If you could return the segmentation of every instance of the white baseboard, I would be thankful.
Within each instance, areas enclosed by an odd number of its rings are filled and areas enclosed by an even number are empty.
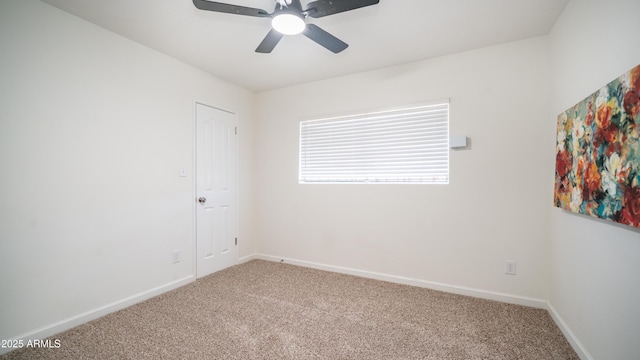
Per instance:
[[[547,305],[547,309],[550,315],[556,324],[560,329],[569,343],[580,358],[582,360],[593,360],[593,358],[587,351],[572,331],[553,306],[549,302]]]
[[[248,262],[252,260],[258,259],[258,258],[256,254],[251,254],[253,255],[247,255],[249,256],[242,257],[238,259],[238,264],[242,264]]]
[[[477,289],[457,286],[404,277],[361,270],[317,263],[262,254],[255,254],[244,258],[244,262],[256,259],[278,262],[282,262],[305,267],[334,272],[402,284],[425,288],[462,295],[514,304],[543,309],[547,309],[547,302],[544,300],[507,294]]]
[[[23,340],[25,344],[28,340],[43,339],[50,337],[61,332],[101,317],[108,314],[122,309],[185,285],[191,282],[195,281],[195,275],[188,276],[169,283],[132,296],[124,299],[72,317],[43,327],[22,335],[16,337],[10,340]],[[9,348],[0,348],[0,355],[13,350]]]

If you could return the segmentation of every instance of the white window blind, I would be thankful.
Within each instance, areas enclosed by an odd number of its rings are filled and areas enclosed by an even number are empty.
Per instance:
[[[416,107],[397,110],[321,119],[300,121],[300,160],[299,183],[425,183],[446,184],[449,180],[449,103]]]

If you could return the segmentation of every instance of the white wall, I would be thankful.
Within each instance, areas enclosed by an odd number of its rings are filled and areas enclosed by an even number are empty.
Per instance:
[[[547,264],[548,210],[552,203],[553,138],[548,131],[550,112],[548,46],[546,36],[430,60],[281,89],[258,94],[256,102],[255,211],[254,216],[260,254],[477,289],[536,299],[546,299],[548,276]],[[298,122],[308,117],[382,108],[437,100],[451,97],[451,133],[471,137],[472,149],[451,152],[451,180],[449,185],[301,185],[297,184],[298,162]],[[518,276],[505,275],[503,266],[506,259],[518,261]]]
[[[253,94],[68,14],[35,0],[1,1],[0,8],[0,196],[0,339],[47,334],[141,296],[153,294],[194,279],[194,109],[196,100],[238,113],[240,133],[240,177],[239,191],[241,256],[254,253],[251,231],[251,155]],[[174,249],[182,249],[183,261],[172,265],[171,254]],[[180,168],[186,168],[188,177],[179,177]]]
[[[550,304],[564,320],[584,349],[585,355],[597,359],[640,359],[640,285],[640,230],[569,213],[552,207],[551,211]],[[640,2],[635,0],[598,1],[594,0],[572,0],[550,34],[553,70],[553,114],[557,115],[640,63]],[[555,132],[555,115],[549,125],[549,132]]]

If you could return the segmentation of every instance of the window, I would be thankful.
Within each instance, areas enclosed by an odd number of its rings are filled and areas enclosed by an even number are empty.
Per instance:
[[[392,183],[447,184],[449,176],[449,103],[415,107],[397,110],[301,121],[300,126],[300,157],[299,180],[300,184],[315,183]]]

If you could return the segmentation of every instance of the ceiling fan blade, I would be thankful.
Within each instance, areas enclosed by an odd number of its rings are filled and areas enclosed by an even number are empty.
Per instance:
[[[262,53],[271,53],[274,48],[283,37],[284,35],[280,33],[274,29],[271,29],[256,49],[255,52]]]
[[[224,13],[257,17],[270,17],[271,15],[265,10],[235,5],[216,2],[203,0],[192,0],[195,7],[201,10],[205,10]]]
[[[318,18],[338,13],[356,9],[372,5],[378,4],[380,0],[316,0],[307,4],[307,8],[305,11],[311,18]]]
[[[338,53],[346,49],[348,45],[339,39],[325,31],[319,27],[314,24],[307,24],[306,29],[302,32],[305,36],[326,48],[334,53]]]
[[[302,12],[302,6],[300,0],[291,0],[290,5],[289,3],[288,8],[293,9],[297,11]]]

